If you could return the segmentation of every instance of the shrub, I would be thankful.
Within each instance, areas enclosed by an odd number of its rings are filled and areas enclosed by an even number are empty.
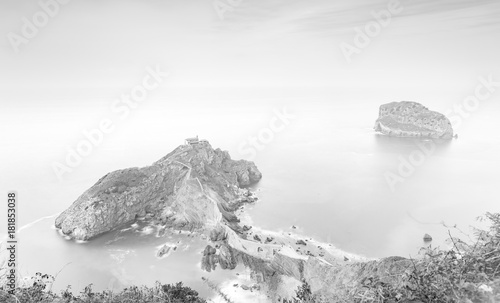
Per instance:
[[[475,230],[476,243],[468,243],[450,235],[450,239],[453,243],[453,249],[446,251],[434,248],[426,248],[424,259],[414,262],[414,267],[407,277],[407,288],[411,290],[410,295],[425,302],[500,302],[500,214],[487,213],[482,219],[490,221],[491,225],[488,230]]]
[[[405,302],[410,301],[432,303],[430,302],[449,303],[475,303],[500,302],[500,214],[488,213],[479,220],[487,220],[491,224],[488,230],[474,229],[475,241],[468,243],[449,234],[454,248],[447,250],[429,247],[423,249],[423,258],[416,260],[412,260],[412,267],[408,269],[403,276],[402,285],[389,285],[379,284],[366,289],[356,291],[353,296],[353,302]]]
[[[79,295],[75,296],[72,292],[69,286],[59,295],[45,289],[45,286],[35,285],[25,288],[17,288],[15,296],[7,294],[3,288],[0,288],[0,302],[11,303],[81,303],[123,303],[121,302],[139,303],[206,303],[206,301],[198,296],[198,293],[190,288],[185,286],[180,282],[174,285],[169,284],[163,285],[157,282],[155,286],[151,287],[141,287],[133,286],[116,293],[110,291],[96,292],[92,291],[92,284],[86,287]]]
[[[318,298],[312,294],[310,286],[307,282],[303,281],[303,285],[299,286],[295,292],[296,293],[296,297],[289,300],[287,299],[283,299],[283,303],[315,303],[320,302]]]
[[[487,213],[484,217],[478,219],[489,221],[490,227],[486,230],[474,229],[474,239],[469,243],[450,235],[450,240],[453,244],[453,248],[448,250],[429,247],[423,249],[423,258],[411,261],[412,266],[403,273],[401,285],[390,285],[375,279],[368,284],[360,281],[363,286],[350,292],[349,298],[338,298],[335,302],[376,303],[411,302],[440,303],[491,303],[500,302],[500,214]],[[296,292],[296,297],[291,300],[284,300],[283,303],[310,303],[319,302],[319,298],[313,295],[309,285],[305,282]]]

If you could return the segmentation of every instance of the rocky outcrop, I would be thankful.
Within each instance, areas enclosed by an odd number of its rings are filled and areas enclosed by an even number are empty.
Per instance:
[[[233,225],[238,221],[233,212],[250,198],[243,196],[240,187],[259,181],[262,176],[254,163],[242,160],[238,161],[232,160],[227,152],[212,148],[208,142],[205,141],[195,145],[182,145],[166,156],[147,167],[124,169],[107,174],[83,194],[65,211],[56,218],[55,225],[65,235],[78,240],[87,240],[114,229],[123,224],[134,221],[138,217],[150,216],[160,223],[165,225],[183,229],[210,228],[222,223]]]
[[[421,137],[447,139],[453,138],[453,130],[449,119],[442,114],[431,110],[416,102],[402,101],[400,102],[393,102],[386,104],[380,106],[379,112],[379,116],[375,123],[375,131],[391,136],[402,137]]]
[[[157,257],[159,258],[163,258],[161,257],[167,256],[173,251],[177,250],[177,246],[173,245],[164,244],[164,245],[160,247],[160,248],[157,252]]]
[[[254,240],[250,237],[240,236],[229,228],[220,226],[212,231],[211,237],[216,247],[207,246],[202,261],[202,268],[208,271],[214,270],[219,264],[222,269],[234,269],[238,264],[242,264],[251,270],[268,288],[269,293],[275,301],[280,297],[293,296],[295,287],[288,293],[278,290],[285,279],[291,278],[296,281],[308,283],[311,287],[312,292],[327,302],[336,302],[351,296],[353,290],[367,288],[377,285],[398,285],[403,282],[404,273],[413,268],[411,260],[399,257],[392,257],[375,260],[369,260],[352,254],[346,259],[345,253],[334,248],[329,244],[312,241],[297,240],[292,236],[272,234],[276,242],[271,244],[264,244]],[[261,231],[264,238],[266,231]],[[303,250],[305,245],[308,250]]]
[[[256,197],[247,189],[241,188],[261,179],[262,175],[252,162],[232,160],[227,152],[212,148],[208,142],[204,141],[197,144],[180,146],[171,153],[147,167],[124,169],[107,174],[83,194],[65,211],[56,218],[56,226],[63,234],[78,240],[87,240],[141,217],[149,218],[162,226],[161,230],[171,229],[194,230],[207,236],[211,242],[203,251],[201,266],[206,272],[217,269],[230,270],[242,264],[251,270],[256,281],[263,284],[274,300],[283,296],[294,294],[295,287],[282,287],[285,280],[306,281],[314,292],[331,301],[348,293],[351,287],[361,287],[364,279],[373,279],[387,283],[397,283],[408,262],[403,259],[370,260],[340,251],[329,244],[316,242],[311,238],[300,237],[290,233],[275,233],[247,225],[237,216],[236,211],[242,204],[255,201]],[[156,255],[160,258],[165,257],[177,247],[168,243],[158,247]]]

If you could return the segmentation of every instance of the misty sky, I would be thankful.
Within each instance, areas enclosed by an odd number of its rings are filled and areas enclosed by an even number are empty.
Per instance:
[[[279,137],[291,145],[272,144],[260,157],[272,160],[289,152],[287,146],[302,145],[295,137],[321,140],[350,133],[346,146],[339,146],[350,153],[367,137],[355,137],[370,132],[381,104],[393,101],[408,100],[420,102],[433,110],[444,112],[474,92],[480,77],[492,76],[498,83],[500,76],[500,0],[400,0],[401,12],[391,17],[390,23],[348,62],[341,49],[342,43],[354,44],[357,31],[376,19],[372,14],[387,10],[390,0],[244,0],[221,19],[214,8],[214,0],[69,0],[27,44],[21,44],[17,53],[8,37],[20,35],[26,19],[30,20],[41,11],[39,1],[46,3],[56,0],[0,0],[0,155],[2,159],[0,181],[5,190],[19,189],[32,204],[23,221],[59,211],[105,173],[124,167],[148,165],[182,143],[184,138],[196,135],[210,140],[214,147],[229,149],[234,158],[243,158],[237,151],[238,145],[267,125],[276,110],[289,106],[297,115],[297,121]],[[470,150],[498,148],[499,95],[497,91],[460,129],[460,139],[453,146],[470,146]],[[68,148],[74,148],[83,138],[82,131],[96,128],[102,118],[110,118],[117,127],[66,179],[73,187],[60,185],[51,166],[53,162],[64,162]],[[114,101],[142,81],[147,66],[158,66],[171,74],[129,118],[121,120],[109,107]],[[321,159],[331,157],[321,148],[310,157]],[[341,108],[347,104],[355,109],[344,113]],[[343,158],[331,159],[331,163],[341,162]],[[356,189],[345,195],[364,192]],[[331,146],[339,144],[332,138]],[[348,186],[358,186],[353,180]],[[481,165],[492,167],[493,162]]]
[[[367,22],[375,20],[371,13],[387,8],[389,1],[265,0],[244,0],[232,11],[226,12],[224,20],[219,19],[211,0],[155,0],[139,1],[121,0],[89,1],[73,0],[61,7],[59,13],[48,22],[29,43],[20,45],[20,53],[15,53],[7,37],[8,32],[20,33],[24,17],[31,19],[40,8],[36,1],[2,0],[0,4],[0,79],[0,90],[12,92],[41,89],[56,89],[126,87],[140,79],[145,66],[161,65],[173,75],[167,85],[183,87],[352,87],[439,86],[456,87],[469,83],[479,76],[499,69],[500,39],[494,39],[498,34],[500,19],[500,3],[494,0],[422,1],[400,0],[403,11],[392,18],[390,24],[359,54],[353,55],[351,64],[347,62],[340,49],[340,42],[354,43],[355,27],[363,28]]]

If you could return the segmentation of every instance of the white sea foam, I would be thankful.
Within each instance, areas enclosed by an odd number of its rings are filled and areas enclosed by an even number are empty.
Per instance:
[[[61,213],[57,213],[55,214],[39,218],[30,223],[26,224],[19,228],[18,228],[17,232],[19,233],[24,230],[30,228],[36,224],[44,220],[48,219],[53,218],[59,215]]]

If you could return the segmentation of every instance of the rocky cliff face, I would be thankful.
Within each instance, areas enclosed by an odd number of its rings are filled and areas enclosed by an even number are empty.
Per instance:
[[[78,240],[87,240],[132,221],[138,217],[149,216],[166,225],[184,229],[209,228],[221,223],[234,224],[237,219],[233,213],[244,200],[239,193],[239,188],[261,180],[262,175],[253,163],[244,160],[236,161],[232,160],[227,152],[212,148],[208,142],[201,142],[195,145],[182,145],[166,156],[148,167],[124,169],[107,174],[83,194],[65,211],[57,217],[55,224],[64,234]]]
[[[286,284],[286,280],[309,283],[313,291],[330,301],[348,294],[352,287],[362,287],[363,278],[381,280],[385,283],[396,283],[408,262],[402,259],[369,260],[337,250],[331,244],[316,242],[310,238],[302,238],[291,233],[275,233],[242,224],[235,211],[244,203],[251,202],[256,198],[249,191],[240,188],[260,180],[262,176],[253,162],[232,160],[227,152],[212,148],[207,141],[194,145],[183,145],[150,166],[142,168],[130,168],[109,173],[84,193],[65,211],[56,218],[56,226],[66,235],[79,240],[87,240],[125,224],[133,221],[138,217],[148,217],[167,228],[195,230],[209,237],[211,244],[206,247],[203,253],[201,265],[204,270],[211,271],[219,267],[224,270],[232,270],[240,263],[252,270],[257,282],[261,282],[273,299],[294,295],[295,286]],[[168,253],[168,247],[163,247],[158,254],[163,255]]]
[[[449,119],[437,112],[431,111],[422,105],[416,102],[403,101],[401,102],[394,102],[386,104],[380,106],[379,116],[375,123],[374,130],[390,136],[405,137],[422,137],[448,139],[453,138],[453,130]]]
[[[310,285],[312,292],[327,302],[345,302],[345,298],[351,298],[353,290],[366,289],[372,283],[382,283],[388,285],[399,285],[403,280],[403,274],[412,268],[412,261],[401,257],[392,257],[375,260],[371,260],[343,252],[326,243],[317,242],[311,239],[299,240],[293,235],[281,234],[260,230],[256,233],[259,237],[250,237],[246,232],[243,236],[238,235],[228,227],[219,227],[211,231],[211,239],[216,247],[206,246],[202,260],[202,268],[208,271],[214,270],[219,264],[222,269],[234,269],[238,264],[242,264],[251,269],[257,277],[257,282],[264,282],[273,302],[279,301],[279,297],[294,297],[297,283],[283,287],[284,281],[291,280],[299,283],[306,282]],[[262,239],[273,239],[268,241]]]

